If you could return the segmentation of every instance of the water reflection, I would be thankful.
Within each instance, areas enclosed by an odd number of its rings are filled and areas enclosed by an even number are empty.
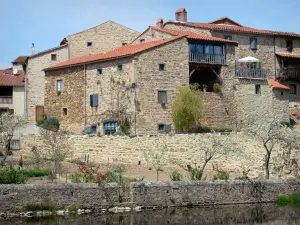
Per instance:
[[[191,225],[226,224],[265,224],[280,225],[284,224],[293,225],[300,225],[300,209],[284,208],[278,208],[272,204],[265,204],[263,205],[247,205],[223,206],[204,208],[176,208],[146,211],[138,213],[118,214],[106,214],[62,217],[42,218],[26,218],[4,219],[0,219],[0,224],[20,224],[43,225],[97,225],[101,224],[110,225]]]

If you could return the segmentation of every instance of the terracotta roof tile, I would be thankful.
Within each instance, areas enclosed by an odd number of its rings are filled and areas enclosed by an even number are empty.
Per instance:
[[[0,86],[24,86],[24,82],[23,84],[24,78],[25,76],[24,71],[18,71],[18,75],[13,75],[12,73],[12,69],[10,68],[8,69],[0,70]]]
[[[300,59],[300,54],[296,54],[284,53],[277,53],[275,54],[281,57],[287,58],[291,58]]]
[[[271,85],[271,87],[277,89],[281,89],[290,90],[290,88],[276,81],[272,80]]]
[[[180,36],[184,35],[187,36],[188,39],[200,40],[216,42],[229,43],[234,44],[238,44],[238,42],[232,40],[228,40],[220,38],[210,36],[199,34],[192,32],[180,30],[175,30],[163,28],[155,27],[150,27],[150,28],[176,36]]]
[[[146,50],[159,46],[177,39],[184,37],[185,36],[177,36],[171,38],[152,41],[135,44],[131,44],[120,47],[112,50],[105,53],[93,55],[85,56],[68,60],[52,66],[48,68],[44,69],[45,70],[58,69],[56,68],[68,67],[85,63],[91,62],[104,61],[109,60],[131,56]]]
[[[29,57],[30,56],[19,56],[19,57],[15,59],[12,63],[24,63],[22,64],[26,63],[26,62]]]

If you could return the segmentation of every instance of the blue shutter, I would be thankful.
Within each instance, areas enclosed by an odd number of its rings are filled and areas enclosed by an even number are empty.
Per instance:
[[[98,95],[93,95],[93,107],[98,107]]]

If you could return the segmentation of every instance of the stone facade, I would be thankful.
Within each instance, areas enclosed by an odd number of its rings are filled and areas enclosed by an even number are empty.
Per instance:
[[[139,34],[139,32],[133,30],[128,28],[109,20],[108,21],[97,26],[66,37],[69,46],[70,52],[70,58],[74,58],[87,55],[94,54],[98,54],[112,49],[118,47],[122,46],[122,44],[128,44],[132,42]],[[91,42],[91,46],[88,46],[88,42]]]
[[[140,43],[142,41],[148,42],[147,41],[162,39],[167,38],[173,37],[172,36],[172,35],[152,29],[150,26],[149,28],[135,39],[132,43],[137,44],[135,43]]]
[[[84,129],[84,88],[84,69],[82,65],[77,67],[69,68],[65,70],[49,71],[46,72],[45,87],[45,114],[49,117],[54,117],[59,119],[62,128],[71,132],[81,133]],[[63,82],[63,90],[57,92],[57,81],[60,80]]]
[[[59,63],[68,59],[68,46],[65,45],[39,53],[30,57],[28,61],[26,77],[27,91],[27,118],[30,124],[35,124],[36,118],[36,106],[44,106],[45,82],[45,72],[42,70],[52,65]],[[56,60],[52,60],[50,56],[54,54],[56,55]]]

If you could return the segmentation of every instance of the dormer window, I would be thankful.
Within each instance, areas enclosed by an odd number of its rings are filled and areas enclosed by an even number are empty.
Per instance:
[[[292,52],[293,46],[293,41],[291,40],[286,40],[286,47],[287,51]]]

